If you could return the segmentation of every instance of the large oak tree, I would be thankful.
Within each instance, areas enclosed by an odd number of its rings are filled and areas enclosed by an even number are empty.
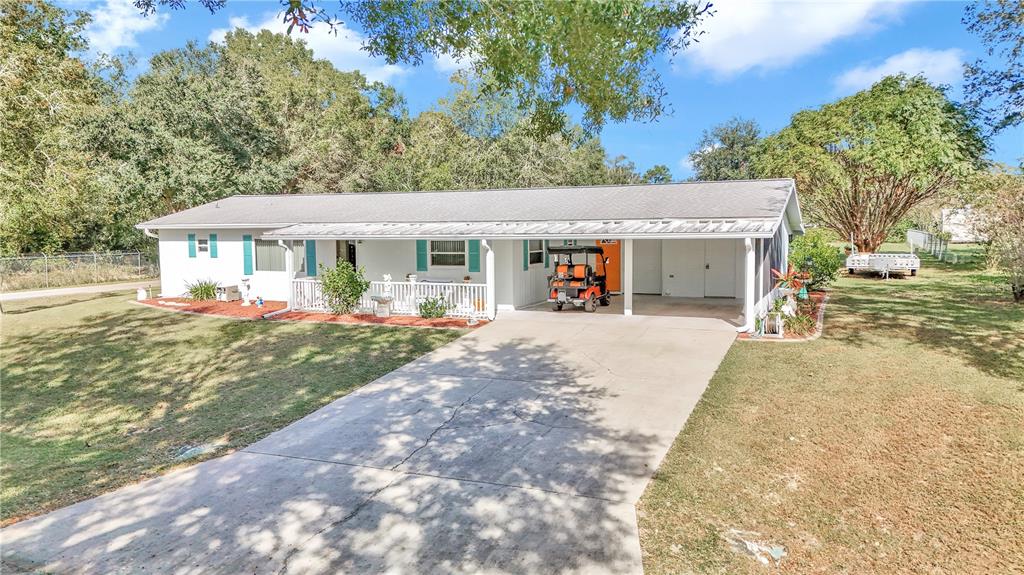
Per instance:
[[[981,167],[986,145],[966,112],[947,98],[943,90],[928,83],[924,78],[899,75],[884,78],[869,89],[814,110],[801,111],[793,116],[790,125],[764,140],[755,160],[762,176],[795,178],[809,217],[836,231],[844,238],[851,237],[859,250],[869,252],[876,250],[885,239],[890,229],[910,210],[924,201],[955,192],[965,179]]]

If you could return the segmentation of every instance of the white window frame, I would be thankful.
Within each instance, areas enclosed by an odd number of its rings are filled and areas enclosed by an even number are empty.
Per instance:
[[[528,240],[528,259],[529,265],[536,265],[544,263],[544,240]],[[534,242],[538,244],[535,250]],[[536,262],[534,260],[536,254]]]
[[[429,261],[430,267],[466,268],[468,262],[467,251],[467,244],[465,240],[430,240],[429,245]],[[461,255],[462,259],[462,264],[435,264],[434,259],[435,255]],[[451,243],[459,243],[462,247],[462,251],[447,251],[435,249],[435,244],[450,244]],[[440,245],[437,247],[447,247],[449,246]]]

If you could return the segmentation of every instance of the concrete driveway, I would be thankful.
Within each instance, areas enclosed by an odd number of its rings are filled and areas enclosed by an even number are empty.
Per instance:
[[[239,452],[110,493],[7,528],[0,532],[5,565],[61,572],[244,573],[431,573],[629,573],[642,571],[634,505],[735,337],[734,327],[717,319],[602,316],[579,313],[514,312],[368,385]]]

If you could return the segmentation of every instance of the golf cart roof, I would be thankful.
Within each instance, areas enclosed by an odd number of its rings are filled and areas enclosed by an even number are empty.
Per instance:
[[[600,246],[584,245],[578,246],[549,246],[547,251],[551,254],[578,254],[582,253],[587,254],[603,254],[603,250]]]

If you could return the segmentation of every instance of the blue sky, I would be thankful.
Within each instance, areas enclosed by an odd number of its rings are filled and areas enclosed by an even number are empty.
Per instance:
[[[953,98],[961,98],[961,64],[983,55],[982,45],[961,24],[963,2],[888,1],[864,0],[838,1],[720,0],[715,3],[716,14],[706,22],[701,40],[673,58],[658,62],[672,113],[652,123],[608,124],[600,135],[609,155],[626,155],[642,170],[656,164],[668,165],[678,180],[692,175],[686,158],[704,129],[735,116],[755,119],[766,132],[784,128],[793,112],[815,107],[862,89],[889,72],[924,73],[932,82],[950,85]],[[137,56],[142,70],[148,57],[161,50],[182,46],[189,40],[204,42],[221,38],[225,30],[235,27],[280,29],[279,3],[229,0],[226,8],[212,15],[197,5],[181,11],[163,9],[149,18],[140,16],[128,0],[65,3],[66,7],[91,11],[95,19],[87,33],[93,49],[114,53],[131,52]],[[413,114],[429,108],[452,89],[448,79],[459,63],[450,61],[429,61],[418,67],[387,65],[360,52],[360,31],[342,28],[334,37],[322,26],[308,34],[292,33],[307,40],[316,55],[331,61],[340,69],[359,69],[370,78],[388,81],[404,95]],[[1002,132],[993,142],[992,159],[1016,165],[1024,154],[1024,127]]]

